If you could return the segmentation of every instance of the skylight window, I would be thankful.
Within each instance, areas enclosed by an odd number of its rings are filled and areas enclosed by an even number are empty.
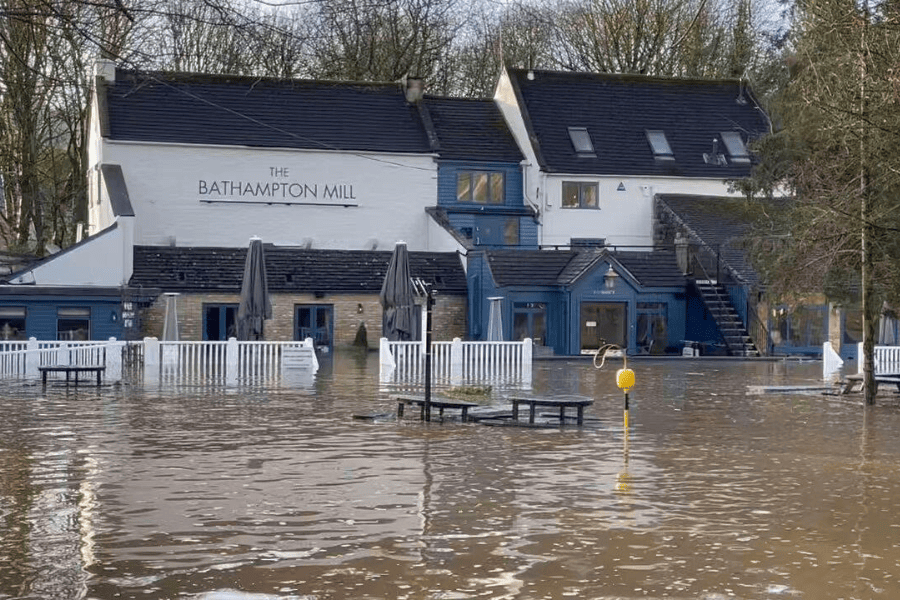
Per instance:
[[[674,156],[670,146],[665,135],[665,132],[660,130],[647,130],[646,135],[655,159],[662,160],[674,160]]]
[[[734,130],[720,133],[722,140],[726,147],[732,162],[741,163],[750,163],[750,156],[748,150],[740,134]]]
[[[569,127],[568,132],[574,148],[576,152],[579,156],[595,156],[595,150],[590,136],[586,127]]]

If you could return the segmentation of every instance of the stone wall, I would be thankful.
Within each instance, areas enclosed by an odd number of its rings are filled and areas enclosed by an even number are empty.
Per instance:
[[[294,339],[294,320],[295,306],[299,304],[333,305],[335,347],[345,347],[353,345],[361,326],[365,327],[367,344],[370,349],[378,348],[382,327],[382,308],[378,296],[369,294],[351,295],[325,295],[319,298],[312,294],[299,295],[273,294],[271,298],[274,318],[265,322],[265,338],[271,341],[286,341]],[[238,294],[179,294],[176,301],[181,340],[199,341],[203,339],[203,304],[239,304]],[[467,301],[465,296],[446,296],[437,294],[432,314],[433,340],[438,341],[465,337]],[[166,298],[161,294],[156,302],[144,312],[142,336],[161,336],[165,317]]]

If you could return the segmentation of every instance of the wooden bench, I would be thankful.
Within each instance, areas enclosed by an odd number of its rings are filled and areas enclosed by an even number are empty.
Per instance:
[[[478,403],[438,398],[429,401],[431,409],[438,409],[438,417],[443,418],[444,409],[457,409],[461,411],[461,420],[466,421],[468,417],[468,409],[479,406]],[[416,397],[397,397],[398,407],[397,412],[398,418],[402,418],[404,413],[404,407],[408,405],[418,405],[420,408],[420,416],[421,420],[425,420],[425,408],[426,402],[424,398]]]
[[[43,386],[46,386],[47,382],[48,373],[65,373],[66,377],[66,385],[69,385],[71,375],[74,374],[74,383],[77,387],[79,380],[80,373],[96,373],[96,379],[98,387],[101,383],[101,379],[102,375],[105,370],[106,366],[88,366],[58,365],[52,365],[50,366],[39,366],[38,369],[41,374]]]
[[[524,398],[514,397],[510,399],[512,403],[512,421],[518,421],[519,405],[527,405],[529,408],[529,424],[534,424],[536,415],[536,407],[540,406],[558,408],[560,424],[564,424],[566,418],[565,413],[567,408],[576,408],[576,420],[578,425],[583,425],[584,419],[583,415],[585,407],[593,404],[593,400],[586,399],[540,398]]]
[[[851,393],[857,391],[862,391],[864,382],[864,374],[853,374],[847,376],[840,391],[842,395]],[[900,392],[900,375],[896,374],[875,375],[875,390],[876,394],[880,383],[893,384],[897,386],[898,392]]]

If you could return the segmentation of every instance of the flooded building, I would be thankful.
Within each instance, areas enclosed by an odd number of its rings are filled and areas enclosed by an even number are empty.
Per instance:
[[[747,145],[771,125],[745,83],[512,69],[502,72],[493,99],[445,98],[426,94],[423,81],[413,78],[391,83],[336,82],[130,71],[99,60],[90,108],[88,238],[47,260],[8,275],[0,289],[0,321],[18,336],[103,338],[159,335],[164,293],[179,293],[184,335],[193,340],[228,338],[240,285],[239,265],[251,237],[263,238],[277,307],[266,336],[283,341],[312,333],[322,347],[358,343],[364,328],[368,347],[376,346],[381,317],[376,282],[395,243],[405,241],[413,258],[413,276],[439,292],[435,316],[441,336],[487,339],[491,303],[497,303],[502,339],[534,338],[540,354],[579,355],[611,342],[633,353],[674,354],[689,345],[710,353],[749,355],[771,352],[771,314],[755,304],[761,292],[748,261],[723,260],[726,270],[701,272],[698,252],[681,265],[679,239],[694,249],[718,245],[709,232],[690,227],[700,213],[713,220],[735,196],[729,182],[749,175],[754,162]],[[672,198],[698,198],[690,210]]]

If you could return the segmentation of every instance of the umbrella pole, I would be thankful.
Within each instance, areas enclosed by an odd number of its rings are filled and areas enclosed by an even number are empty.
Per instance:
[[[424,413],[425,421],[429,422],[431,419],[431,367],[432,358],[431,353],[432,331],[432,308],[434,301],[432,291],[429,285],[427,289],[426,300],[425,355],[425,396]]]

